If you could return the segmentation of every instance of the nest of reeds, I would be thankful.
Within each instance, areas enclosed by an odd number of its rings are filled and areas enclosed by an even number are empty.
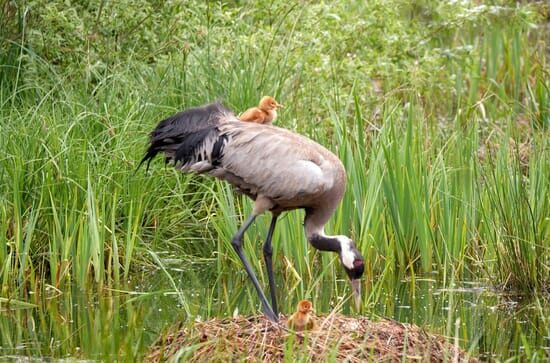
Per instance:
[[[186,327],[173,327],[154,344],[147,357],[148,362],[160,362],[180,359],[193,362],[217,362],[238,361],[281,362],[298,357],[312,361],[325,361],[329,360],[353,362],[374,361],[382,361],[477,362],[475,358],[468,357],[459,347],[446,341],[443,337],[429,333],[417,326],[384,319],[375,322],[363,317],[357,318],[334,314],[323,317],[317,317],[317,326],[315,330],[302,333],[293,332],[286,328],[286,318],[282,318],[279,324],[274,324],[263,316],[224,318],[194,323]]]

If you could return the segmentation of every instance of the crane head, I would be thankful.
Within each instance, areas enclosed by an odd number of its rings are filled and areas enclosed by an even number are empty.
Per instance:
[[[260,100],[259,107],[260,109],[268,111],[271,110],[275,110],[275,109],[284,107],[283,105],[278,103],[273,97],[269,96],[265,96]]]
[[[346,236],[337,236],[337,238],[340,243],[340,254],[343,266],[350,280],[354,297],[355,307],[359,310],[361,303],[361,278],[364,272],[364,259],[352,240]]]

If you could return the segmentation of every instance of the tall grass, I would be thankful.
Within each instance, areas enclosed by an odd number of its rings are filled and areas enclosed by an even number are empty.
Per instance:
[[[297,100],[281,118],[282,126],[292,127],[294,117],[300,124],[296,125],[322,144],[329,145],[344,161],[350,179],[348,192],[329,229],[352,235],[368,258],[368,272],[374,275],[388,268],[416,273],[436,271],[461,275],[474,267],[470,261],[495,260],[497,265],[483,267],[499,284],[514,280],[514,286],[539,289],[547,284],[548,239],[547,198],[548,148],[545,141],[547,109],[547,79],[540,48],[532,45],[530,29],[521,23],[506,27],[496,21],[486,37],[473,37],[475,48],[467,55],[432,60],[449,67],[449,71],[437,71],[433,77],[453,76],[457,80],[453,89],[455,114],[438,114],[436,101],[447,91],[424,88],[424,81],[414,69],[407,69],[409,80],[398,75],[383,81],[389,85],[403,83],[379,97],[378,120],[374,124],[364,106],[364,83],[358,82],[346,94],[340,86],[340,75],[332,73],[328,89],[313,96],[320,116],[306,112]],[[288,88],[294,81],[288,70],[295,58],[282,40],[294,33],[283,33],[282,24],[298,25],[285,11],[257,51],[242,44],[228,57],[217,59],[226,52],[213,49],[214,38],[205,37],[205,47],[183,57],[183,75],[179,62],[162,63],[154,70],[131,63],[115,65],[109,74],[94,73],[94,86],[82,89],[35,54],[27,53],[46,81],[28,88],[12,85],[12,95],[4,93],[10,86],[3,87],[3,130],[13,136],[3,142],[3,213],[7,216],[2,253],[6,260],[1,277],[16,276],[20,287],[36,273],[47,276],[56,287],[63,278],[83,284],[91,277],[97,284],[128,278],[135,255],[163,235],[164,245],[174,245],[193,236],[215,236],[227,242],[242,214],[242,201],[231,198],[229,189],[204,188],[201,183],[178,182],[174,172],[156,171],[148,176],[132,173],[145,143],[144,133],[160,118],[181,108],[180,90],[186,91],[183,106],[206,102],[222,95],[237,111],[254,102],[264,92],[291,100],[303,91]],[[309,250],[284,241],[282,251],[292,267],[287,273],[312,274],[311,260],[300,258]],[[225,196],[209,197],[219,201],[220,218],[213,219],[215,233],[202,231],[195,222],[214,212],[207,203],[200,203],[200,197],[213,191]],[[281,240],[304,241],[297,211],[282,222],[277,237]],[[531,164],[511,163],[514,146],[521,145]],[[196,253],[208,257],[215,248],[198,242]],[[321,128],[313,131],[307,121],[321,116]],[[271,55],[277,48],[277,56],[260,62],[257,53]],[[473,39],[455,37],[455,47]],[[303,84],[315,84],[310,74]],[[15,99],[24,107],[12,108]],[[174,228],[174,220],[182,221],[182,226]]]

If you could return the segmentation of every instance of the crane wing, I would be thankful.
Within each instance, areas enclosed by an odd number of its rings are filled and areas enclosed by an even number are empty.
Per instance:
[[[328,162],[324,157],[321,146],[306,138],[283,129],[275,127],[245,123],[229,123],[219,129],[223,134],[227,134],[230,141],[226,144],[220,168],[225,172],[242,180],[242,185],[236,185],[240,188],[254,188],[249,193],[256,195],[260,194],[270,198],[275,201],[292,200],[298,203],[303,200],[314,198],[332,187],[334,180],[331,168],[327,167]],[[231,180],[226,179],[234,184],[238,184]]]
[[[146,154],[141,161],[138,168],[147,160],[147,170],[151,161],[159,152],[164,152],[168,160],[178,156],[179,160],[183,154],[191,154],[195,152],[197,147],[215,136],[215,127],[231,120],[237,121],[234,113],[220,103],[214,103],[201,107],[191,108],[176,114],[160,122],[150,135],[150,144]]]

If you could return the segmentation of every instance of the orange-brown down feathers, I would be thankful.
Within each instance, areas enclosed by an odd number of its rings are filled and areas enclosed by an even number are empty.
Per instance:
[[[314,330],[316,326],[313,314],[314,310],[310,301],[306,300],[303,300],[298,303],[297,310],[288,320],[288,327],[293,330],[297,332],[307,330]]]
[[[284,106],[278,103],[273,97],[269,96],[264,96],[260,101],[258,106],[249,109],[242,113],[239,117],[240,120],[247,122],[252,122],[262,124],[270,124],[277,118],[277,114],[276,109]]]

